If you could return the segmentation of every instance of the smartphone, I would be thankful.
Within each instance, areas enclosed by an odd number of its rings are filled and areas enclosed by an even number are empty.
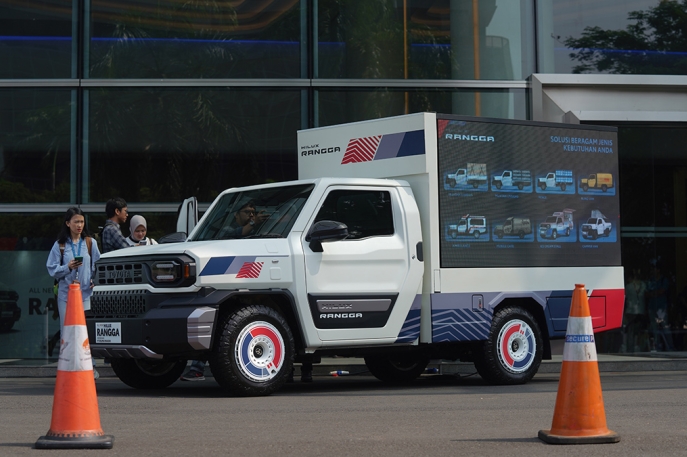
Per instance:
[[[77,263],[83,263],[83,256],[75,256],[74,259]]]
[[[139,245],[145,245],[147,244],[147,240],[141,240],[140,242],[139,240]]]

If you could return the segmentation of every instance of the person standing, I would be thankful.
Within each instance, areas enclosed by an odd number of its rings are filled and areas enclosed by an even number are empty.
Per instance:
[[[140,215],[134,215],[130,221],[130,236],[126,238],[126,240],[129,246],[152,245],[159,244],[154,239],[147,237],[147,223],[145,218]]]
[[[128,209],[126,201],[118,197],[109,200],[106,204],[106,213],[108,218],[102,231],[102,241],[103,253],[105,253],[120,249],[130,247],[121,231],[120,225],[126,222],[128,215]]]
[[[58,291],[57,300],[60,323],[60,333],[63,329],[67,305],[69,286],[73,283],[80,283],[84,311],[90,311],[90,298],[93,286],[92,278],[95,272],[95,263],[100,259],[100,253],[97,244],[88,235],[85,229],[85,218],[81,209],[74,207],[67,209],[64,218],[64,223],[57,240],[51,248],[46,264],[49,275],[58,281]],[[94,375],[96,379],[100,376],[94,367]]]

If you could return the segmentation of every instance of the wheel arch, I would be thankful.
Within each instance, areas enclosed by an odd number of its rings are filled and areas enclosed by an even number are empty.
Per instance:
[[[543,341],[543,350],[542,359],[551,360],[551,348],[549,330],[546,317],[543,306],[536,301],[534,297],[510,297],[502,300],[498,305],[494,307],[494,315],[498,313],[501,309],[508,307],[519,307],[529,312],[534,318],[541,332]]]
[[[294,298],[290,291],[283,289],[275,289],[271,290],[259,290],[237,291],[226,298],[219,306],[218,315],[215,322],[215,328],[219,318],[219,314],[228,312],[246,305],[255,304],[261,304],[269,307],[280,313],[284,318],[289,326],[294,339],[295,347],[296,352],[304,348],[305,339],[296,312],[296,303]],[[214,341],[216,338],[216,327],[212,337]]]

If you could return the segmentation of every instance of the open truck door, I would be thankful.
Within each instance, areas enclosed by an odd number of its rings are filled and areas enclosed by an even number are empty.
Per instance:
[[[176,232],[164,236],[158,239],[159,244],[182,242],[185,241],[198,222],[198,209],[196,197],[189,197],[183,201],[179,207],[176,228]]]

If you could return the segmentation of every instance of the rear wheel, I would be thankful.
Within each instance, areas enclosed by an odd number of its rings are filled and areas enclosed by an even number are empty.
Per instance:
[[[210,368],[216,380],[221,386],[235,395],[244,396],[262,396],[269,395],[280,388],[286,381],[293,365],[294,349],[294,339],[286,321],[275,309],[261,305],[244,307],[220,317],[217,344],[211,358]]]
[[[429,359],[422,355],[418,354],[393,354],[395,355],[375,356],[365,357],[365,362],[372,375],[384,382],[394,384],[400,384],[409,383],[418,378],[424,371],[429,363]]]
[[[558,230],[554,229],[551,236],[553,240],[557,239],[557,231]]]
[[[560,187],[562,191],[565,191],[566,189],[566,185],[565,183],[561,183]]]
[[[543,351],[543,341],[541,332],[532,314],[520,307],[514,306],[504,308],[497,312],[492,322],[488,340],[482,343],[482,356],[475,361],[475,366],[481,377],[490,383],[504,385],[521,384],[531,380],[538,370],[541,363]]]
[[[186,360],[166,361],[156,361],[145,359],[111,359],[111,366],[114,372],[121,381],[131,387],[139,389],[159,389],[167,387],[178,380],[186,366]]]

